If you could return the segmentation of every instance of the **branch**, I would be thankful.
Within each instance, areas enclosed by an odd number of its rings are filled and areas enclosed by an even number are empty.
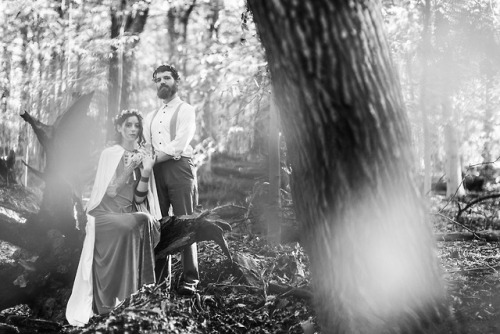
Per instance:
[[[42,172],[37,169],[34,168],[29,165],[23,160],[21,160],[23,164],[27,167],[29,171],[41,179],[41,180],[46,181],[46,174]]]
[[[51,143],[53,138],[54,132],[54,126],[47,125],[34,118],[26,111],[25,111],[19,115],[28,123],[30,124],[34,131],[38,139],[41,144],[46,150]]]
[[[492,194],[484,196],[477,198],[466,204],[466,206],[462,208],[459,207],[459,209],[456,216],[456,220],[458,220],[461,214],[469,208],[478,203],[486,200],[496,198],[500,198],[500,193],[495,193],[497,194]]]
[[[490,232],[477,232],[473,233],[469,232],[445,233],[436,233],[435,236],[437,241],[468,241],[476,239],[487,241],[487,242],[500,241],[500,231],[494,231]]]
[[[164,217],[161,221],[161,236],[160,241],[156,247],[155,252],[160,258],[170,254],[174,254],[196,242],[207,241],[214,241],[222,250],[229,260],[232,260],[227,243],[223,236],[224,231],[230,231],[231,227],[228,223],[218,220],[214,220],[208,211],[196,217],[187,216],[175,217]]]

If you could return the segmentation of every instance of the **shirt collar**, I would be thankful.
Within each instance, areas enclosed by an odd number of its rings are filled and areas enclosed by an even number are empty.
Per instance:
[[[167,103],[163,102],[163,107],[170,106],[174,106],[180,103],[181,101],[180,97],[177,95],[176,97]]]

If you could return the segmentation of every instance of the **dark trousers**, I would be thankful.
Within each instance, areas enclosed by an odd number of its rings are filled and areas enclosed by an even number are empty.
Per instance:
[[[181,160],[169,160],[155,165],[153,170],[156,182],[159,202],[162,214],[162,216],[168,216],[171,208],[173,216],[189,215],[193,213],[195,208],[198,203],[198,195],[197,184],[194,167],[190,158],[181,157]],[[199,277],[197,254],[197,244],[195,243],[185,248],[182,255],[183,269],[183,280],[189,283],[198,283]],[[166,264],[164,260],[157,261],[156,265],[157,269],[157,282],[163,279],[166,274],[170,275],[170,259],[168,259]]]

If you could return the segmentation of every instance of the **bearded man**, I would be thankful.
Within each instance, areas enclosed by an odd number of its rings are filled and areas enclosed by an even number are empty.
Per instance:
[[[198,198],[197,182],[194,167],[192,161],[193,149],[190,143],[194,136],[196,128],[194,107],[182,100],[178,95],[178,84],[181,78],[173,65],[161,65],[153,72],[153,80],[156,85],[158,98],[163,99],[163,104],[159,109],[152,112],[147,115],[144,122],[144,134],[147,142],[151,144],[156,156],[156,161],[153,170],[156,181],[158,195],[162,216],[168,216],[170,212],[175,216],[192,214],[197,204]],[[199,278],[197,255],[197,245],[195,243],[185,249],[182,255],[183,273],[178,289],[179,294],[195,294]],[[157,261],[156,268],[157,282],[170,275],[170,259]]]

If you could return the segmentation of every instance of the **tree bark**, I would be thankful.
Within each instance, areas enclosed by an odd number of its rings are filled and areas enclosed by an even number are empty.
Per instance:
[[[440,321],[441,314],[446,314],[445,292],[434,250],[435,241],[425,216],[410,174],[411,149],[408,126],[399,85],[394,73],[378,7],[373,1],[334,2],[327,0],[289,2],[284,0],[268,1],[249,0],[248,5],[253,14],[261,40],[266,50],[272,82],[283,123],[289,159],[292,167],[291,187],[298,220],[302,222],[302,241],[310,257],[318,317],[324,333],[422,332],[422,326],[433,326],[425,322]]]

